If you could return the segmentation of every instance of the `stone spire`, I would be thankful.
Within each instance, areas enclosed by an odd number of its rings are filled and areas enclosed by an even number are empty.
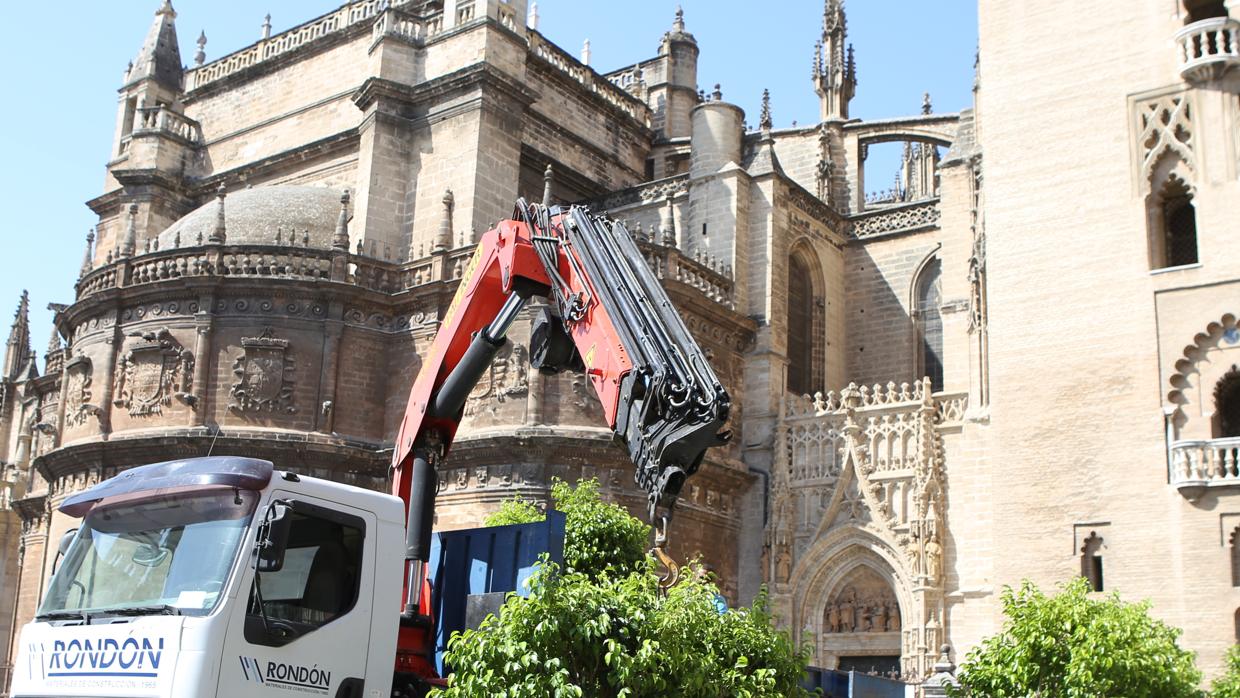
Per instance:
[[[684,13],[682,7],[678,5],[675,12],[673,26],[673,32],[680,33],[684,33],[685,31]]]
[[[63,346],[59,332],[54,323],[53,324],[45,357],[46,356],[51,356],[63,350]]]
[[[759,122],[759,129],[768,135],[773,126],[770,105],[770,96],[769,89],[763,89]]]
[[[815,89],[820,99],[820,116],[823,121],[834,119],[847,119],[849,104],[856,91],[855,58],[851,46],[846,43],[847,31],[843,0],[825,0],[822,36],[815,45],[812,77]]]
[[[26,360],[32,352],[30,344],[29,311],[29,299],[28,292],[23,290],[6,345],[4,368],[3,374],[0,378],[13,379],[18,375]]]
[[[348,211],[350,200],[350,194],[347,188],[342,193],[340,199],[341,207],[335,231],[332,238],[332,249],[347,253],[349,244],[348,219]]]
[[[542,201],[542,205],[546,207],[550,207],[552,199],[553,171],[552,165],[548,164],[544,172],[544,187]]]
[[[197,48],[194,59],[196,67],[204,64],[206,56],[205,51],[205,47],[207,43],[207,38],[204,31],[200,32],[200,35],[196,42]]]
[[[226,240],[226,228],[225,207],[226,187],[224,183],[220,182],[217,191],[217,218],[215,226],[207,239],[208,244],[225,244]]]
[[[127,75],[129,83],[142,79],[151,79],[160,84],[175,90],[180,90],[183,79],[183,70],[174,21],[177,15],[171,4],[171,0],[164,0],[157,12],[142,47],[133,62],[133,66]]]
[[[533,0],[529,6],[527,22],[527,26],[531,29],[538,30],[539,18],[538,4],[536,0]]]
[[[271,21],[271,14],[267,13],[264,18],[264,21],[261,27],[261,39],[265,40],[270,38],[272,26]]]
[[[437,234],[433,251],[438,252],[446,251],[452,247],[453,241],[452,231],[453,229],[453,219],[454,197],[451,189],[447,189],[442,199],[443,207],[443,216],[441,220],[440,228]]]
[[[130,257],[134,255],[136,250],[137,240],[136,221],[139,208],[136,203],[131,203],[127,208],[128,217],[125,230],[118,253],[119,257]]]
[[[93,267],[93,244],[95,237],[95,230],[92,228],[88,233],[86,237],[86,246],[80,270],[79,278],[83,277],[91,271]]]
[[[581,57],[581,61],[583,65],[589,66],[591,59],[591,44],[589,39],[584,39]]]

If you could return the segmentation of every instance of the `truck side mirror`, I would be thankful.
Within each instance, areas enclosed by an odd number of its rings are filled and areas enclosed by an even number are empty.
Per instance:
[[[266,572],[277,572],[282,569],[293,517],[293,503],[286,500],[277,500],[270,504],[258,534],[256,570],[261,573]]]
[[[74,540],[79,528],[74,528],[65,532],[62,536],[58,544],[56,558],[53,564],[52,574],[54,574],[62,558],[66,555]]]

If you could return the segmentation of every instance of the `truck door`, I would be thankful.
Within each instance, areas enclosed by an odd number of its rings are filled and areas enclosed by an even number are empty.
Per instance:
[[[369,645],[374,584],[376,518],[372,513],[317,498],[277,491],[271,497],[292,502],[292,517],[283,564],[278,571],[256,572],[253,564],[246,565],[227,629],[217,694],[221,697],[243,696],[362,698]]]

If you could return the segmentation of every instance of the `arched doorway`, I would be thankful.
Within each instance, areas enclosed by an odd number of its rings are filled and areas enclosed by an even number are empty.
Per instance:
[[[894,589],[888,578],[870,566],[862,564],[854,568],[841,579],[830,594],[822,611],[821,640],[821,651],[832,658],[837,669],[896,676],[900,670],[902,615]]]

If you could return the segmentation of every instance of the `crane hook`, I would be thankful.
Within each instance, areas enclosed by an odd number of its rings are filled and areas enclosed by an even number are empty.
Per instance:
[[[666,551],[667,541],[668,515],[659,516],[659,522],[655,528],[655,544],[651,552],[663,567],[665,571],[659,578],[659,586],[662,593],[666,594],[668,590],[678,582],[680,577],[680,566]]]

